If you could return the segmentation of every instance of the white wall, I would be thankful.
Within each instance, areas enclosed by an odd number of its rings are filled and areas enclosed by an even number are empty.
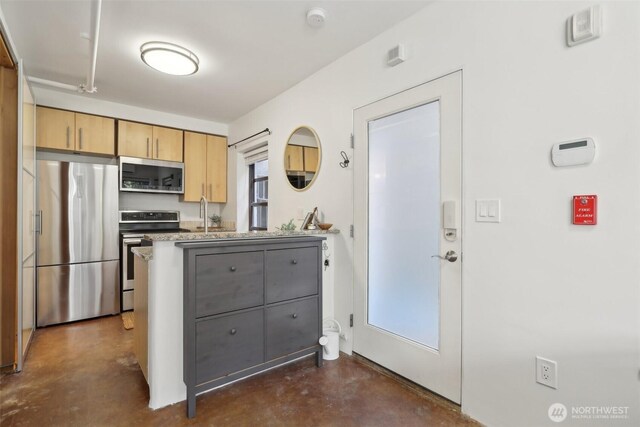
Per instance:
[[[318,206],[343,233],[335,239],[335,315],[345,325],[352,310],[352,242],[347,231],[353,220],[352,168],[339,168],[341,149],[351,154],[352,109],[457,69],[463,69],[463,169],[464,173],[463,356],[462,410],[471,416],[491,426],[527,426],[554,425],[547,416],[548,405],[557,401],[570,406],[629,406],[629,419],[610,421],[615,426],[640,424],[639,335],[640,226],[636,216],[640,208],[640,4],[636,2],[603,2],[604,32],[601,39],[571,48],[566,47],[564,36],[566,17],[593,4],[582,2],[436,2],[230,125],[230,140],[242,138],[264,128],[271,128],[269,228],[295,217],[297,209]],[[289,188],[283,170],[284,145],[290,132],[303,123],[316,129],[322,144],[322,166],[317,180],[309,191],[298,193]],[[553,168],[548,157],[553,143],[584,136],[594,137],[598,151],[594,164],[585,167]],[[599,224],[595,226],[572,226],[570,203],[573,194],[599,194]],[[557,391],[534,383],[534,359],[537,354],[559,362],[559,387]],[[482,198],[501,198],[503,207],[502,224],[474,223],[473,201]],[[385,52],[399,42],[407,44],[409,55],[408,61],[392,69],[384,65]],[[234,183],[230,182],[230,200],[222,215],[231,218],[247,209],[236,205]],[[231,168],[240,164],[230,155]],[[567,419],[563,425],[581,424]],[[350,352],[350,341],[342,349]]]
[[[88,95],[81,95],[57,91],[33,86],[38,105],[53,107],[135,121],[218,135],[227,135],[228,131],[227,124],[204,120],[107,101],[100,100]],[[120,192],[119,209],[177,210],[181,212],[181,220],[199,220],[199,204],[182,202],[179,195],[132,193]],[[66,161],[89,161],[100,163],[107,161],[115,164],[114,160],[97,157],[70,155],[58,153],[47,153],[41,152],[37,157]],[[222,205],[211,203],[209,207],[210,214],[220,212]]]

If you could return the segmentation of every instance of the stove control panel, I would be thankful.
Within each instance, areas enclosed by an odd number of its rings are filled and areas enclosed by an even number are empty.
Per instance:
[[[119,211],[119,223],[142,223],[171,222],[180,223],[180,211]]]

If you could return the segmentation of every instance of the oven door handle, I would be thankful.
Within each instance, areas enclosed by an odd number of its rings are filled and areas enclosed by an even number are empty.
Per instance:
[[[142,239],[140,238],[132,238],[128,239],[123,239],[123,243],[124,245],[135,244],[141,243]]]

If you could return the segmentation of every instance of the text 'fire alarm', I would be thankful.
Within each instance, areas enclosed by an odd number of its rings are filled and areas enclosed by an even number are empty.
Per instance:
[[[578,225],[597,225],[597,195],[575,195],[573,198],[573,224]]]

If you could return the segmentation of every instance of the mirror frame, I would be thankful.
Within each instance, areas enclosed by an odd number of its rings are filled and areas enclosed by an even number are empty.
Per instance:
[[[320,139],[316,131],[311,126],[305,125],[300,125],[295,128],[289,135],[284,146],[283,157],[282,155],[283,163],[283,170],[285,173],[285,177],[286,181],[290,188],[297,192],[302,192],[306,191],[313,186],[318,177],[322,163],[322,147]],[[289,142],[294,134],[301,129],[306,129],[310,131],[314,136],[316,140],[318,147],[318,162],[317,166],[316,171],[312,180],[303,188],[299,189],[293,186],[289,181],[287,175],[287,171],[285,166],[286,162],[286,153]]]

